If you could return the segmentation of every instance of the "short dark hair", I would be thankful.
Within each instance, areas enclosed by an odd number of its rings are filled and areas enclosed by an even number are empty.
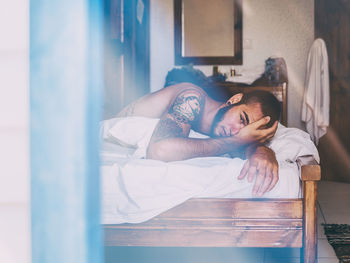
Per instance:
[[[239,103],[238,103],[234,105],[245,104],[247,105],[255,103],[259,103],[261,107],[261,110],[264,116],[270,116],[270,120],[268,124],[267,123],[267,127],[271,127],[275,122],[280,120],[281,110],[281,104],[279,100],[271,93],[267,91],[261,90],[253,90],[255,91],[244,92],[242,98]]]

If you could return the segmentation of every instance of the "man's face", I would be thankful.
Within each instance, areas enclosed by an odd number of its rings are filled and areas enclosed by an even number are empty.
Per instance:
[[[260,120],[263,116],[259,102],[247,105],[248,104],[242,104],[231,106],[227,106],[219,110],[214,119],[212,126],[212,133],[211,131],[213,137],[221,137],[232,136],[238,133],[240,129],[253,122]]]

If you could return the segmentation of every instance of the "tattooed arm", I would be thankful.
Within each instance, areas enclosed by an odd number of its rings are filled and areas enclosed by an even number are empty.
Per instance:
[[[150,142],[147,153],[147,158],[168,161],[182,160],[196,157],[215,156],[223,154],[228,152],[239,145],[238,139],[231,137],[208,139],[198,139],[188,138],[188,136],[191,126],[198,122],[204,106],[205,96],[207,96],[198,91],[193,89],[188,89],[179,94],[170,108],[168,112],[159,122],[155,129]]]

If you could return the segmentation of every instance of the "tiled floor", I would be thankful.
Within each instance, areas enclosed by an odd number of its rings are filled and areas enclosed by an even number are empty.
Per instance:
[[[329,244],[324,233],[322,225],[324,223],[350,224],[350,184],[341,183],[325,181],[321,181],[318,185],[318,263],[337,263],[339,262],[335,254],[333,249]],[[281,262],[285,263],[290,262],[300,262],[299,256],[300,250],[298,249],[265,249],[264,258],[264,263],[277,263]],[[288,257],[284,256],[288,254]]]
[[[106,250],[106,262],[111,263],[121,262],[140,263],[138,262],[146,263],[150,262],[154,263],[161,262],[173,263],[177,262],[186,263],[276,263],[300,263],[300,249],[257,249],[245,248],[241,249],[235,248],[214,248],[210,249],[204,248],[131,248],[123,248],[119,249],[110,249]],[[318,263],[338,263],[338,261],[332,247],[328,243],[323,231],[322,223],[345,223],[350,224],[350,184],[323,181],[319,183],[318,198],[319,203],[318,216]]]

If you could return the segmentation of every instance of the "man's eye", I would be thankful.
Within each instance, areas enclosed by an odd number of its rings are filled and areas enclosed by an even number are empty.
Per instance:
[[[243,119],[242,115],[240,115],[240,121],[243,125],[244,123],[244,117]]]

